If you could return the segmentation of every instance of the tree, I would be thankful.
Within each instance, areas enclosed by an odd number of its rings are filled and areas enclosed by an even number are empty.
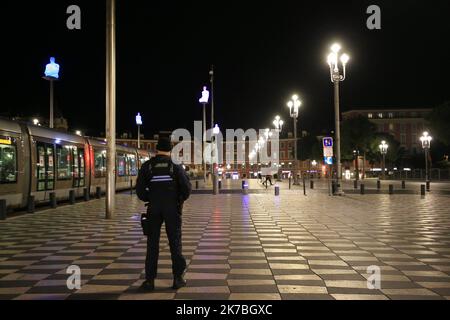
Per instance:
[[[439,106],[433,109],[433,110],[427,118],[433,134],[435,138],[439,140],[447,146],[450,146],[450,132],[449,128],[450,118],[450,101],[447,101]]]
[[[386,156],[386,166],[401,167],[403,166],[401,162],[405,154],[405,150],[397,140],[395,140],[395,137],[390,134],[386,133],[376,133],[373,138],[368,147],[368,150],[366,156],[368,160],[372,165],[378,162],[382,162],[382,156],[380,151],[379,146],[383,140],[388,144],[388,148]]]
[[[376,137],[377,130],[376,125],[369,121],[366,117],[360,116],[343,121],[341,128],[341,159],[349,161],[353,160],[354,156],[354,150],[358,150],[360,154],[367,153],[370,149],[371,144],[372,144]]]
[[[316,136],[309,134],[308,134],[300,140],[298,148],[299,157],[298,158],[303,161],[310,159],[314,159],[316,160],[322,158],[321,141],[318,140]]]

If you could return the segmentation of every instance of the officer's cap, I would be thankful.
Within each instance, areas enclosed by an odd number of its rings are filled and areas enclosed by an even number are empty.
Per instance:
[[[170,139],[166,137],[160,137],[157,144],[156,148],[158,151],[169,152],[172,150],[172,145]]]

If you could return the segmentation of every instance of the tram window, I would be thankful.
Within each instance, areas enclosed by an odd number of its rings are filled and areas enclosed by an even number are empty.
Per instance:
[[[118,176],[125,176],[127,175],[127,171],[126,166],[127,168],[126,161],[126,156],[122,154],[118,154],[117,157],[117,163],[118,169],[117,167]]]
[[[48,149],[46,151],[48,159],[47,172],[47,190],[53,190],[54,188],[54,169],[55,171],[54,164],[54,149],[53,145],[48,145],[46,149]]]
[[[94,152],[95,172],[95,176],[96,178],[105,177],[106,175],[106,151],[102,150],[95,150]]]
[[[13,183],[17,182],[17,153],[16,146],[10,145],[0,144],[0,183],[3,184],[9,183]]]
[[[79,170],[78,155],[78,151],[77,147],[73,147],[72,149],[73,153],[73,175],[74,179],[78,179],[79,177]]]
[[[85,185],[85,162],[84,153],[84,149],[79,149],[79,187],[84,187]]]
[[[37,187],[37,191],[53,190],[54,188],[55,171],[54,158],[54,145],[38,142],[37,145],[37,162],[36,167]]]
[[[85,183],[84,178],[85,172],[84,153],[84,149],[82,148],[72,147],[73,157],[73,187],[77,188],[78,187],[83,187]]]
[[[129,161],[129,165],[130,171],[129,171],[131,176],[137,176],[137,167],[136,156],[134,155],[129,154],[128,157]]]
[[[57,179],[60,180],[68,180],[72,179],[72,161],[71,156],[70,147],[66,146],[57,146],[56,152],[57,156]]]
[[[37,162],[36,167],[38,183],[38,191],[42,191],[46,189],[46,185],[45,180],[46,182],[45,163],[45,149],[43,145],[38,145],[37,148]]]

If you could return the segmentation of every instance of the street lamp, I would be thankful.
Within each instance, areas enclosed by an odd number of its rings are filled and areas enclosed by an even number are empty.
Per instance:
[[[425,175],[426,181],[428,184],[429,179],[428,164],[428,156],[429,150],[431,146],[431,142],[432,138],[426,130],[420,138],[420,140],[422,144],[422,148],[424,149],[425,153]]]
[[[331,52],[328,57],[327,61],[330,69],[330,78],[332,83],[334,83],[334,95],[335,117],[335,122],[336,132],[335,136],[336,150],[336,155],[337,171],[336,184],[335,195],[343,195],[342,189],[340,183],[342,176],[341,158],[340,141],[340,122],[339,99],[339,83],[345,80],[346,76],[346,66],[350,58],[347,54],[340,55],[341,46],[338,44],[333,44],[331,48]],[[343,66],[340,69],[340,63]]]
[[[139,112],[136,116],[136,123],[138,127],[138,137],[137,141],[138,149],[140,149],[140,127],[143,123],[142,121],[142,117]]]
[[[49,127],[52,128],[54,127],[54,81],[58,81],[59,79],[59,72],[60,68],[59,64],[55,63],[55,59],[54,57],[50,57],[50,61],[46,66],[43,79],[49,81],[50,85],[50,102],[49,123]]]
[[[387,153],[389,145],[383,140],[379,146],[380,152],[381,153],[383,158],[382,167],[382,176],[384,180],[385,178],[385,157]]]
[[[279,133],[283,130],[282,129],[284,122],[285,121],[281,120],[280,116],[277,115],[275,118],[274,122],[273,120],[273,124],[275,127],[275,131]]]
[[[76,130],[75,133],[76,135],[81,136],[82,136],[82,132],[80,130]]]
[[[281,133],[284,122],[285,121],[281,120],[280,116],[277,115],[274,120],[273,123],[273,124],[275,127],[275,131],[279,134]],[[281,166],[280,164],[278,167],[278,177],[277,181],[281,181],[281,175],[282,171]],[[281,160],[280,158],[279,160]]]
[[[202,96],[199,100],[199,101],[203,106],[203,134],[202,143],[203,147],[202,149],[203,151],[202,155],[203,167],[204,177],[204,181],[206,181],[206,162],[204,158],[205,147],[206,131],[206,105],[209,101],[209,91],[208,91],[206,86],[203,86]]]
[[[216,150],[218,152],[216,136],[220,133],[220,129],[218,125],[216,124],[212,130],[213,135],[211,140],[212,152],[212,160],[211,165],[212,163],[212,168],[213,188],[213,194],[218,194],[218,178],[216,166]],[[217,152],[217,157],[218,155],[218,153]]]
[[[36,126],[40,125],[39,124],[39,119],[35,118],[34,120],[33,118],[33,124]]]
[[[355,180],[359,181],[359,149],[355,149],[357,150],[353,150],[353,153],[355,165]]]
[[[294,185],[298,185],[297,168],[297,164],[298,166],[297,159],[297,121],[299,113],[299,108],[302,104],[302,103],[299,99],[298,95],[293,95],[291,100],[287,103],[288,108],[289,106],[290,113],[290,117],[293,118],[294,124],[294,158],[295,162],[294,167]]]

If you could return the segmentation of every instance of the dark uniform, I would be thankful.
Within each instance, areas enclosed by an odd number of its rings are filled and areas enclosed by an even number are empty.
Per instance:
[[[136,193],[141,200],[149,203],[147,215],[150,227],[149,234],[147,240],[147,252],[145,268],[146,274],[146,279],[152,281],[156,278],[159,253],[159,248],[160,234],[162,223],[165,222],[166,231],[170,247],[174,279],[181,278],[186,268],[186,261],[182,254],[182,238],[181,234],[182,222],[182,210],[183,202],[188,199],[191,191],[191,184],[185,170],[180,166],[174,164],[169,156],[158,155],[142,165],[138,176],[136,188]]]

